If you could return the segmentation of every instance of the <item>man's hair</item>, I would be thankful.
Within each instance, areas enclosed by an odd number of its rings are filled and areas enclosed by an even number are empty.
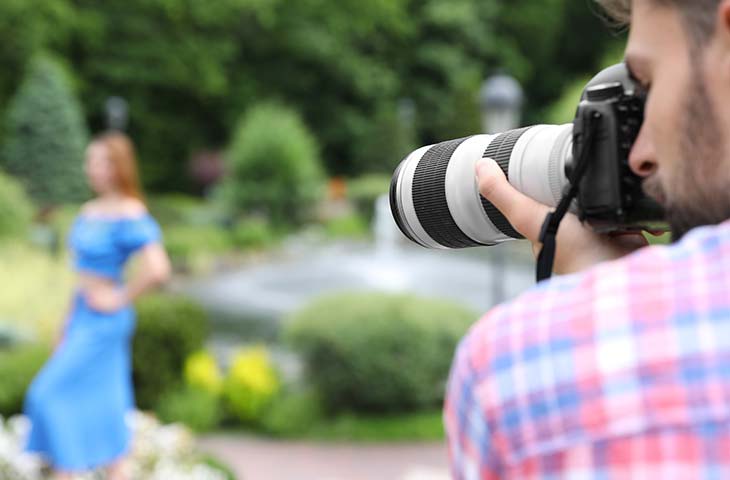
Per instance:
[[[721,0],[646,0],[660,6],[677,8],[681,16],[688,38],[694,47],[699,47],[709,40],[714,32],[717,7]],[[597,0],[608,14],[621,24],[626,24],[630,22],[632,0]]]

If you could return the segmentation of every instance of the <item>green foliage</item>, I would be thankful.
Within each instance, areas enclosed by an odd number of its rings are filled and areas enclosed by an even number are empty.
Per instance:
[[[18,345],[6,350],[0,350],[0,377],[2,381],[0,385],[0,416],[7,417],[21,412],[25,393],[32,380],[49,356],[48,347],[36,345]]]
[[[366,175],[350,180],[347,184],[347,197],[354,205],[367,222],[372,222],[374,216],[375,204],[378,197],[389,193],[391,179],[391,175],[379,174]]]
[[[330,441],[386,442],[407,441],[440,441],[444,439],[443,419],[441,409],[426,410],[428,411],[396,414],[367,415],[343,414],[333,419],[316,424],[308,433],[307,437]]]
[[[445,383],[456,344],[476,317],[473,313],[447,302],[421,299],[415,297],[374,293],[342,294],[317,300],[294,315],[285,332],[286,341],[302,356],[310,380],[317,390],[329,412],[346,411],[379,412],[425,409],[439,405],[443,398]]]
[[[193,353],[201,349],[208,333],[208,321],[205,313],[199,305],[186,298],[163,294],[158,294],[143,298],[137,305],[137,328],[133,344],[133,373],[137,404],[140,408],[147,409],[154,408],[163,394],[176,389],[181,386],[185,360]]]
[[[322,423],[324,418],[320,400],[314,391],[300,391],[286,392],[276,397],[266,411],[261,421],[261,426],[268,433],[276,436],[287,437],[306,436],[315,426]]]
[[[2,153],[2,164],[8,172],[21,179],[31,197],[41,204],[52,205],[84,198],[87,192],[82,167],[84,149],[88,141],[88,132],[78,103],[59,64],[48,57],[37,57],[31,64],[25,80],[10,104],[7,122],[7,137]]]
[[[316,141],[296,113],[286,108],[271,104],[261,104],[251,109],[240,122],[228,151],[227,158],[230,173],[223,188],[227,199],[234,210],[243,213],[261,212],[266,215],[277,225],[295,224],[305,219],[323,193],[323,174]]]
[[[212,456],[208,455],[202,455],[201,460],[202,462],[218,471],[224,475],[225,480],[237,480],[236,476],[230,467],[218,459]]]
[[[324,224],[327,235],[334,238],[356,238],[368,236],[369,231],[369,225],[361,215],[357,214],[352,214],[333,218],[329,220]]]
[[[440,408],[426,411],[392,414],[368,415],[345,413],[331,417],[325,416],[319,395],[310,390],[284,393],[278,397],[267,410],[260,425],[270,435],[287,438],[305,438],[329,441],[351,441],[374,442],[401,441],[438,441],[444,438],[443,422]]]
[[[149,208],[154,217],[163,225],[170,225],[187,224],[199,226],[208,226],[221,224],[225,219],[225,215],[220,207],[211,201],[196,197],[180,194],[168,194],[164,195],[153,196],[149,200]]]
[[[569,123],[573,121],[574,117],[584,89],[586,85],[594,75],[602,69],[622,61],[623,55],[622,49],[614,47],[606,52],[603,56],[595,71],[587,75],[579,77],[568,85],[563,91],[561,96],[548,109],[546,113],[546,117],[544,121],[548,123],[558,124]]]
[[[602,52],[620,43],[594,14],[593,1],[547,0],[540,2],[529,0],[406,0],[342,1],[222,0],[211,2],[184,0],[5,0],[0,3],[0,37],[8,47],[0,51],[0,65],[5,73],[0,80],[0,110],[17,87],[31,57],[39,51],[49,51],[67,60],[94,131],[104,127],[101,107],[110,93],[124,96],[130,103],[130,132],[137,142],[148,187],[170,191],[190,191],[185,165],[195,152],[221,147],[240,113],[258,101],[274,99],[296,107],[318,139],[330,174],[353,176],[362,172],[391,170],[409,142],[420,144],[471,134],[479,130],[475,98],[483,78],[498,66],[517,76],[528,94],[526,122],[544,122],[543,113],[571,80],[596,72]],[[397,106],[402,99],[412,99],[416,108],[413,122],[403,122]]]
[[[267,350],[263,347],[253,347],[238,352],[234,357],[224,385],[223,393],[228,409],[235,419],[243,423],[255,423],[260,421],[262,415],[278,393],[280,388],[278,376],[271,361]]]
[[[193,388],[204,391],[213,395],[220,394],[222,386],[222,375],[215,359],[212,354],[206,351],[200,351],[194,353],[186,359],[184,367],[184,376],[186,385]]]
[[[260,219],[253,218],[240,221],[236,224],[231,233],[232,242],[235,247],[247,249],[252,248],[260,248],[270,246],[277,241],[277,234],[272,227],[267,221]]]
[[[210,431],[219,425],[222,418],[219,396],[201,389],[187,387],[165,393],[158,402],[156,410],[158,416],[161,421],[167,423],[179,422],[185,424],[195,431],[200,432]]]
[[[195,262],[196,256],[218,254],[229,250],[232,246],[231,239],[227,231],[218,226],[203,226],[188,224],[181,224],[166,227],[164,231],[164,244],[174,266],[179,269],[187,269]]]
[[[33,207],[21,185],[14,179],[0,172],[0,239],[21,236],[26,233],[32,219]]]

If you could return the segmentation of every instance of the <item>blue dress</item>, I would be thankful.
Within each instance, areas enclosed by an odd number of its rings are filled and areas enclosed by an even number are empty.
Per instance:
[[[86,301],[83,292],[79,290],[74,295],[63,341],[33,381],[26,395],[24,409],[31,422],[31,429],[26,450],[42,454],[57,469],[64,471],[84,471],[108,464],[125,454],[129,448],[130,434],[124,416],[135,405],[131,377],[131,341],[135,324],[135,315],[131,305],[109,314],[93,310]],[[81,214],[75,221],[69,235],[69,245],[75,258],[75,269],[81,272],[109,279],[121,285],[124,265],[132,254],[144,246],[161,240],[160,228],[149,214],[132,218],[91,217]]]

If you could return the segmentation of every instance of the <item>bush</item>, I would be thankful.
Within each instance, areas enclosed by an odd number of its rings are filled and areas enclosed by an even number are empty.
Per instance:
[[[277,235],[271,226],[267,221],[259,219],[248,219],[240,222],[234,227],[231,233],[232,243],[239,248],[260,248],[269,246],[275,243],[277,239]]]
[[[409,296],[374,293],[354,293],[327,297],[317,300],[294,315],[284,333],[287,342],[302,356],[310,380],[317,389],[329,412],[348,411],[381,412],[428,408],[440,405],[455,345],[476,317],[473,313],[449,302],[421,299]]]
[[[189,268],[194,263],[197,256],[202,255],[214,255],[232,249],[232,243],[228,232],[220,227],[212,226],[180,225],[164,228],[164,244],[173,264],[176,268],[183,269]]]
[[[193,225],[215,226],[223,223],[226,219],[225,213],[221,207],[212,201],[197,197],[180,194],[166,194],[168,195],[155,196],[150,198],[149,203],[150,211],[154,216],[162,225],[166,226],[182,224]]]
[[[353,214],[330,219],[325,224],[325,230],[328,236],[337,238],[339,237],[354,238],[367,236],[369,232],[368,224],[360,214]]]
[[[201,349],[208,333],[207,315],[198,304],[186,298],[170,295],[158,294],[141,299],[137,308],[137,329],[133,344],[133,373],[137,404],[142,409],[154,409],[162,395],[179,388],[182,383],[185,360],[193,353]]]
[[[276,225],[297,224],[306,218],[323,193],[324,177],[316,141],[297,114],[288,108],[270,104],[262,104],[252,108],[245,116],[236,129],[234,137],[226,155],[229,174],[223,182],[223,196],[232,209],[240,214],[263,213]]]
[[[378,197],[389,192],[391,177],[387,175],[372,174],[350,180],[347,185],[347,197],[354,205],[358,211],[365,219],[367,223],[371,223],[374,217],[375,203]]]
[[[25,80],[11,102],[8,110],[6,143],[2,152],[2,164],[8,172],[20,178],[32,198],[44,205],[50,205],[83,199],[88,193],[82,169],[84,151],[89,137],[79,103],[69,86],[63,70],[57,62],[46,57],[38,57],[31,62]]]
[[[300,436],[308,434],[316,425],[322,421],[323,414],[320,400],[314,391],[299,391],[297,392],[290,392],[277,396],[266,411],[261,421],[261,425],[266,432],[273,435],[286,437],[293,436]]]
[[[25,192],[19,183],[14,179],[0,172],[0,239],[16,236],[21,236],[27,232],[32,219],[33,207]]]
[[[21,412],[25,393],[28,387],[49,356],[49,351],[46,347],[37,345],[19,345],[7,350],[0,350],[0,394],[0,416],[7,417]]]
[[[209,431],[219,425],[222,418],[219,399],[217,395],[198,388],[185,387],[180,389],[166,393],[159,400],[156,410],[157,414],[161,421],[168,423],[181,422],[197,432]]]
[[[270,360],[267,350],[263,347],[254,347],[239,352],[235,355],[224,385],[224,397],[231,414],[238,420],[244,423],[254,423],[260,420],[262,413],[279,392],[279,380],[273,365]]]

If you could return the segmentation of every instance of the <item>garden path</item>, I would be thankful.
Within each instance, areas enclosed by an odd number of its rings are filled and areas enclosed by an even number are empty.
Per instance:
[[[282,441],[230,434],[216,434],[202,437],[199,441],[201,450],[211,453],[229,465],[240,480],[449,480],[446,445],[442,443],[396,443],[380,444],[328,443],[304,441]]]

